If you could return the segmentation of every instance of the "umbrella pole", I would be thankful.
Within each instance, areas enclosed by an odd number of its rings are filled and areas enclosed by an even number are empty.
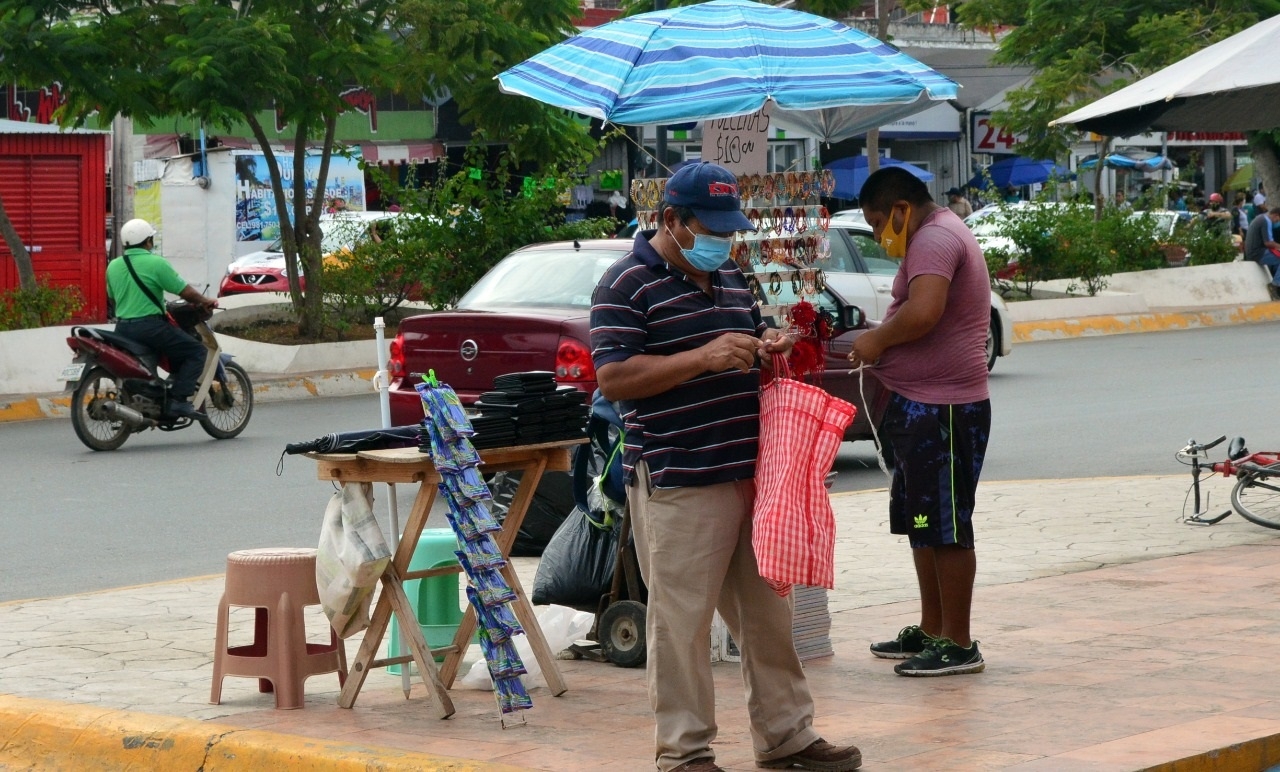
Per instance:
[[[388,357],[385,342],[385,325],[383,317],[376,317],[374,322],[378,367],[373,384],[378,389],[382,429],[391,428],[389,389]],[[399,533],[397,491],[394,483],[387,483],[388,495],[388,508],[390,520],[390,544],[393,555],[398,549]],[[405,662],[401,667],[401,683],[403,694],[407,700],[410,695],[411,687],[410,664]],[[408,650],[408,640],[403,626],[407,624],[418,624],[416,619],[409,620],[401,619],[401,628],[399,634],[401,652]]]

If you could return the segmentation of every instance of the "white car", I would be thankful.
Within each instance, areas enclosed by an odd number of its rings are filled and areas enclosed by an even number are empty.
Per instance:
[[[870,320],[882,320],[891,302],[892,284],[900,263],[886,255],[883,249],[874,239],[872,228],[859,218],[832,216],[828,233],[832,249],[831,260],[821,263],[829,285],[848,302],[861,308]],[[988,369],[993,368],[997,358],[1012,353],[1013,326],[1004,300],[997,293],[991,292],[991,318],[986,347]]]

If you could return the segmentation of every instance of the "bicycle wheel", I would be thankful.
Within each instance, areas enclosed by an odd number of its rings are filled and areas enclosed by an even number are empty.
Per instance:
[[[1246,472],[1239,478],[1232,491],[1231,498],[1232,505],[1236,512],[1248,520],[1258,525],[1274,529],[1280,529],[1280,476],[1267,472]]]

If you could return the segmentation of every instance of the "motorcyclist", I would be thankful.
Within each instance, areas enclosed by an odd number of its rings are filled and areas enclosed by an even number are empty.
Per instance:
[[[194,395],[208,352],[202,343],[169,322],[163,302],[165,292],[175,294],[190,303],[209,309],[217,307],[217,301],[206,297],[184,281],[166,259],[152,251],[156,229],[144,219],[132,219],[121,227],[120,238],[125,248],[123,256],[113,259],[108,265],[106,273],[108,295],[114,303],[117,317],[115,332],[143,344],[168,357],[173,382],[169,390],[165,411],[169,415],[199,419],[204,415],[188,400]]]

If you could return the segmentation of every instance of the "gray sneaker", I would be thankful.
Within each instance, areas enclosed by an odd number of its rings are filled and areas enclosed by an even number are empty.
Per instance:
[[[976,640],[967,648],[960,646],[948,638],[934,638],[929,640],[925,651],[894,667],[895,673],[905,676],[918,677],[942,676],[977,673],[981,672],[986,668]]]
[[[924,651],[926,644],[932,638],[917,625],[911,625],[902,629],[894,640],[870,644],[870,652],[877,657],[889,659],[908,659],[919,654]]]

